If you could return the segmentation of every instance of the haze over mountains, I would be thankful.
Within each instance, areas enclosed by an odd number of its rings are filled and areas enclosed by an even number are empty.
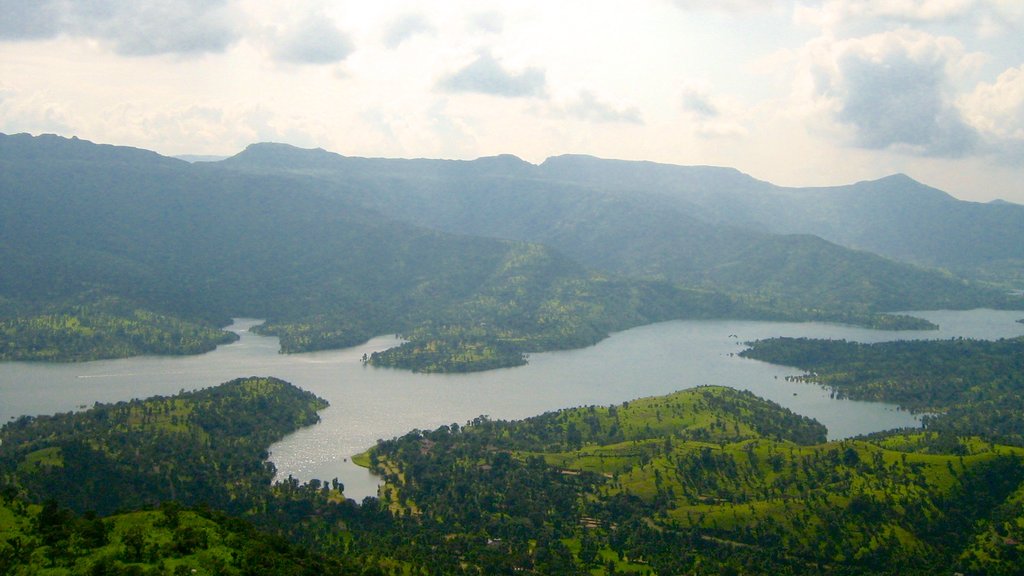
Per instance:
[[[278,144],[256,144],[226,161],[191,164],[147,151],[50,136],[0,136],[0,186],[4,272],[0,282],[0,308],[7,319],[74,313],[102,301],[104,313],[123,316],[133,306],[201,325],[216,325],[241,314],[269,319],[265,330],[281,336],[284,350],[297,351],[350,345],[380,333],[401,332],[411,341],[401,358],[377,359],[408,368],[432,370],[479,369],[519,363],[524,352],[592,344],[612,330],[673,318],[728,317],[837,320],[884,325],[893,320],[876,314],[896,310],[1014,305],[1005,288],[1017,287],[1024,261],[1024,206],[961,202],[902,176],[828,189],[788,189],[761,182],[731,169],[675,166],[561,155],[536,166],[509,155],[464,161],[351,158]]]
[[[844,186],[820,188],[787,188],[760,181],[731,168],[668,165],[648,162],[608,160],[578,155],[562,155],[533,166],[513,156],[482,158],[474,162],[348,158],[320,150],[303,150],[280,144],[256,144],[223,164],[246,170],[284,171],[340,181],[393,181],[416,179],[419,185],[403,187],[402,201],[422,201],[399,215],[447,229],[521,237],[534,233],[484,213],[460,220],[448,203],[435,203],[432,194],[454,196],[467,208],[474,208],[472,190],[486,182],[488,204],[510,193],[553,201],[552,194],[578,199],[583,195],[600,196],[605,203],[639,204],[641,199],[652,213],[671,209],[694,236],[721,242],[743,231],[779,234],[812,234],[842,246],[871,251],[890,258],[949,270],[958,275],[998,280],[1017,279],[1024,264],[1024,246],[1018,240],[1024,232],[1024,206],[1006,202],[978,203],[962,201],[901,174]],[[384,194],[369,200],[394,211],[402,208],[386,202]],[[735,228],[723,234],[720,224]],[[537,202],[518,201],[536,207]]]

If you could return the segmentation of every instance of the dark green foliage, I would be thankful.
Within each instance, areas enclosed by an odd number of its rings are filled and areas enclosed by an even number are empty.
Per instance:
[[[446,574],[535,572],[549,574],[617,573],[930,574],[953,567],[966,573],[1012,574],[1024,525],[1024,468],[1021,450],[933,432],[880,435],[874,439],[823,443],[823,427],[746,393],[712,386],[605,407],[574,408],[516,422],[494,422],[483,417],[378,443],[369,459],[387,481],[381,500],[367,498],[360,507],[342,498],[339,483],[287,481],[271,486],[267,475],[256,472],[275,429],[295,428],[321,405],[314,397],[271,379],[243,379],[206,391],[100,407],[77,415],[23,420],[4,429],[4,485],[0,495],[0,569],[61,570],[65,573],[175,573],[268,574],[359,573]],[[247,516],[253,525],[207,507],[189,508],[160,493],[158,509],[102,517],[68,511],[64,498],[77,492],[56,487],[48,469],[69,466],[63,450],[70,434],[125,479],[117,485],[101,466],[68,470],[67,481],[90,484],[93,473],[121,496],[120,506],[138,506],[128,488],[173,462],[195,477],[195,492],[185,492],[181,476],[175,478],[183,494]],[[237,457],[173,442],[165,454],[151,457],[155,443],[167,443],[171,432],[211,446],[229,445]],[[52,495],[62,500],[27,505],[19,493],[41,501]],[[232,486],[229,500],[216,501],[225,483]],[[118,449],[127,430],[132,432],[130,445]]]
[[[948,274],[899,263],[821,240],[842,241],[847,237],[834,232],[861,225],[860,218],[887,222],[884,229],[898,235],[921,227],[913,208],[885,212],[884,207],[897,201],[897,193],[886,189],[903,187],[903,181],[880,182],[863,203],[872,205],[865,216],[856,209],[857,195],[851,192],[835,209],[827,192],[781,189],[728,169],[660,165],[647,162],[625,162],[577,156],[553,157],[537,167],[509,157],[485,158],[471,162],[417,161],[354,158],[278,145],[255,145],[221,165],[249,173],[290,174],[319,180],[325,187],[379,211],[414,224],[451,232],[509,238],[551,245],[589,267],[634,277],[655,278],[736,294],[780,318],[865,321],[872,311],[1006,305],[1020,300],[1005,298],[1000,292],[983,290]],[[939,212],[959,219],[972,212],[991,212],[1000,234],[971,222],[974,233],[998,236],[999,253],[1020,259],[1019,223],[1024,209],[974,206],[945,197],[949,201]],[[925,265],[946,264],[948,249],[934,249],[957,235],[945,230],[927,232],[932,247],[915,253],[933,256]],[[960,242],[955,250],[988,259],[995,243]],[[949,217],[936,217],[930,226],[944,228]],[[826,214],[800,219],[822,205]],[[906,256],[889,248],[881,252],[895,258]],[[864,237],[883,238],[880,229]],[[931,189],[925,196],[946,196]],[[846,221],[856,213],[857,223]]]
[[[21,486],[37,499],[51,498],[79,511],[94,510],[102,513],[153,505],[171,499],[190,504],[202,502],[238,512],[273,479],[273,468],[262,461],[268,446],[292,430],[318,422],[317,411],[327,403],[278,379],[268,378],[239,379],[213,388],[171,396],[100,405],[82,412],[22,418],[5,425],[0,432],[0,473],[4,483]]]
[[[957,564],[977,570],[1004,570],[1011,565],[992,557],[993,547],[982,540],[997,516],[1012,509],[1010,523],[1019,533],[1021,516],[1014,504],[1024,492],[1024,471],[1018,450],[953,440],[951,451],[939,452],[928,434],[889,435],[870,443],[859,441],[800,446],[785,440],[766,440],[755,429],[764,419],[791,418],[767,403],[748,413],[760,401],[731,390],[707,388],[605,408],[577,408],[517,422],[494,422],[481,417],[463,427],[445,426],[431,432],[417,431],[376,445],[373,459],[389,484],[382,495],[394,514],[415,521],[416,536],[486,573],[526,570],[567,574],[592,568],[610,573],[603,559],[610,559],[615,571],[650,569],[659,574],[698,573],[816,574],[824,571],[837,574],[931,574]],[[495,559],[481,552],[485,541],[506,553]],[[476,539],[477,551],[457,543]],[[978,560],[960,560],[976,553]]]
[[[742,308],[720,293],[685,291],[668,284],[636,282],[597,276],[541,245],[443,233],[398,222],[362,207],[353,198],[308,177],[241,174],[216,166],[190,165],[139,151],[47,137],[0,136],[0,258],[5,264],[0,280],[0,358],[70,360],[144,353],[189,353],[207,349],[220,339],[209,328],[235,316],[267,318],[261,332],[280,337],[283,352],[297,352],[351,346],[383,333],[403,333],[416,345],[440,351],[441,358],[427,359],[407,348],[378,363],[424,370],[478,370],[522,363],[525,352],[589,345],[615,331],[656,320],[738,314]],[[144,317],[147,332],[135,327]]]
[[[981,435],[1000,442],[1024,446],[1024,338],[984,341],[957,339],[942,341],[902,341],[872,344],[810,339],[777,338],[755,342],[741,355],[770,362],[798,367],[811,373],[804,378],[829,387],[842,397],[896,403],[912,411],[930,413],[924,417],[929,429],[946,431],[961,435]]]
[[[105,298],[94,303],[59,307],[45,314],[0,320],[0,360],[63,361],[77,361],[134,356],[146,354],[194,354],[209,351],[218,345],[236,340],[237,335],[208,326],[134,308],[115,298]]]
[[[357,573],[364,565],[356,559],[320,555],[259,530],[249,523],[206,508],[179,510],[180,526],[167,526],[156,512],[123,513],[101,518],[93,514],[79,515],[52,502],[41,506],[28,506],[16,498],[0,497],[0,514],[9,521],[0,525],[0,573],[22,574],[27,573],[88,575],[118,574],[218,574],[227,575],[268,574],[281,575]]]
[[[192,165],[143,151],[58,138],[0,135],[0,310],[2,358],[69,360],[146,353],[189,353],[209,349],[223,338],[211,330],[238,315],[268,319],[260,331],[280,337],[283,352],[296,352],[350,346],[382,333],[402,333],[410,344],[373,360],[377,364],[429,371],[479,370],[522,363],[526,352],[592,345],[610,332],[657,320],[702,317],[845,321],[884,327],[908,327],[907,318],[876,315],[887,310],[1007,304],[1008,298],[937,272],[915,269],[806,236],[782,237],[724,228],[690,216],[679,204],[656,195],[647,203],[595,183],[552,180],[528,164],[507,157],[467,163],[393,162],[351,159],[278,147],[255,147],[231,161]],[[645,282],[600,276],[576,264],[650,280]],[[73,330],[66,315],[81,322]]]

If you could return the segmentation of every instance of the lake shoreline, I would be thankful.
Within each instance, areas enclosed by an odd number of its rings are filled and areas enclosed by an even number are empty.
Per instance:
[[[640,397],[656,396],[710,383],[744,389],[827,425],[830,440],[899,427],[921,425],[913,416],[890,405],[836,400],[818,386],[785,381],[786,376],[800,376],[799,370],[736,357],[748,340],[787,335],[873,341],[913,338],[940,339],[961,335],[994,338],[1024,334],[1018,312],[984,311],[923,313],[945,329],[935,332],[886,332],[829,324],[697,320],[657,323],[619,332],[588,348],[532,354],[528,365],[467,374],[422,374],[365,366],[361,356],[398,344],[393,336],[376,337],[362,345],[341,350],[298,354],[278,354],[277,338],[256,335],[249,330],[259,319],[240,319],[230,327],[241,339],[198,357],[150,357],[71,364],[0,364],[0,416],[3,420],[23,414],[44,414],[79,409],[97,402],[114,402],[212,386],[246,375],[276,376],[327,399],[332,405],[321,412],[321,423],[296,431],[271,447],[269,459],[278,470],[278,478],[294,477],[300,480],[340,478],[353,499],[375,494],[378,481],[351,459],[380,440],[402,435],[413,429],[429,430],[486,415],[496,419],[519,419],[581,405],[610,405]]]

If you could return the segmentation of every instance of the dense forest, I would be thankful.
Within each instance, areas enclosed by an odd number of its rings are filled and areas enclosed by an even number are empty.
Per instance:
[[[148,354],[194,354],[209,351],[218,345],[236,340],[237,335],[200,323],[196,323],[134,307],[117,298],[105,297],[92,302],[51,307],[47,313],[0,319],[0,360],[65,361],[91,360],[100,357],[127,357]]]
[[[585,264],[605,269],[693,282],[759,265],[757,254],[781,243],[798,250],[790,256],[774,255],[789,270],[807,267],[810,253],[828,254],[829,262],[841,268],[861,264],[882,265],[841,247],[867,251],[898,261],[952,271],[959,276],[1018,289],[1024,274],[1023,206],[1009,203],[979,203],[962,201],[901,174],[855,184],[822,188],[792,188],[773,185],[730,168],[671,165],[570,155],[552,157],[537,166],[507,155],[469,161],[375,159],[347,157],[321,150],[304,150],[283,144],[256,144],[220,164],[242,172],[311,176],[375,209],[416,224],[447,231],[535,241],[555,245]],[[862,269],[851,283],[884,281],[884,276]],[[844,289],[844,285],[811,275],[804,281]],[[921,278],[912,267],[901,267],[904,277]],[[793,280],[781,272],[773,280],[782,283]],[[873,297],[869,289],[856,296],[866,301]]]
[[[578,407],[509,423],[482,417],[379,442],[361,460],[385,479],[379,499],[345,500],[342,481],[270,484],[272,467],[262,460],[272,438],[313,421],[322,401],[274,378],[245,378],[203,391],[95,407],[80,413],[21,419],[0,429],[3,471],[0,489],[0,566],[8,574],[349,573],[384,574],[592,574],[761,573],[784,574],[931,574],[951,569],[967,574],[1014,574],[1024,545],[1024,448],[1005,445],[993,436],[959,436],[946,430],[900,431],[852,440],[826,443],[824,427],[743,391],[705,387],[603,407]]]
[[[802,378],[829,388],[841,397],[895,403],[909,410],[924,414],[929,429],[946,431],[958,435],[978,435],[1024,447],[1024,338],[984,341],[960,339],[941,341],[903,341],[869,344],[827,340],[779,338],[754,342],[742,355],[770,362],[798,367],[809,372]]]
[[[273,470],[264,463],[268,446],[289,432],[320,420],[316,412],[326,406],[326,402],[285,382],[271,378],[243,378],[209,389],[165,397],[98,405],[85,412],[33,417],[24,416],[5,425],[0,434],[0,475],[5,483],[18,485],[33,493],[44,494],[80,511],[91,510],[102,513],[154,505],[164,501],[204,502],[220,508],[238,511],[251,492],[262,490],[273,478]]]
[[[924,327],[923,321],[886,313],[895,310],[1019,305],[1019,299],[942,272],[927,270],[844,248],[810,236],[778,236],[710,225],[669,206],[639,206],[608,190],[519,174],[523,162],[499,158],[447,165],[434,174],[422,162],[376,175],[329,156],[308,167],[307,151],[257,147],[225,162],[190,164],[145,151],[50,136],[0,136],[0,359],[79,360],[147,354],[182,354],[206,351],[231,337],[216,331],[237,316],[265,318],[261,331],[279,337],[283,353],[351,346],[381,334],[401,334],[409,343],[370,359],[373,364],[425,371],[470,371],[522,364],[529,352],[587,346],[618,330],[657,321],[682,318],[730,318],[837,321],[887,328]]]

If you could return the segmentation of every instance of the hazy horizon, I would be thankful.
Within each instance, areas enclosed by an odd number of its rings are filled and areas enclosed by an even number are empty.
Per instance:
[[[165,155],[231,156],[251,143],[270,141],[364,157],[469,159],[508,153],[533,163],[565,153],[683,165],[725,166],[782,186],[838,185],[903,173],[964,200],[1024,202],[1024,55],[1019,39],[1024,23],[1024,5],[998,0],[887,2],[881,0],[757,1],[657,0],[636,5],[619,3],[455,2],[424,6],[409,2],[310,2],[277,6],[250,0],[146,2],[17,2],[6,0],[0,38],[0,131],[56,134],[153,150]]]

